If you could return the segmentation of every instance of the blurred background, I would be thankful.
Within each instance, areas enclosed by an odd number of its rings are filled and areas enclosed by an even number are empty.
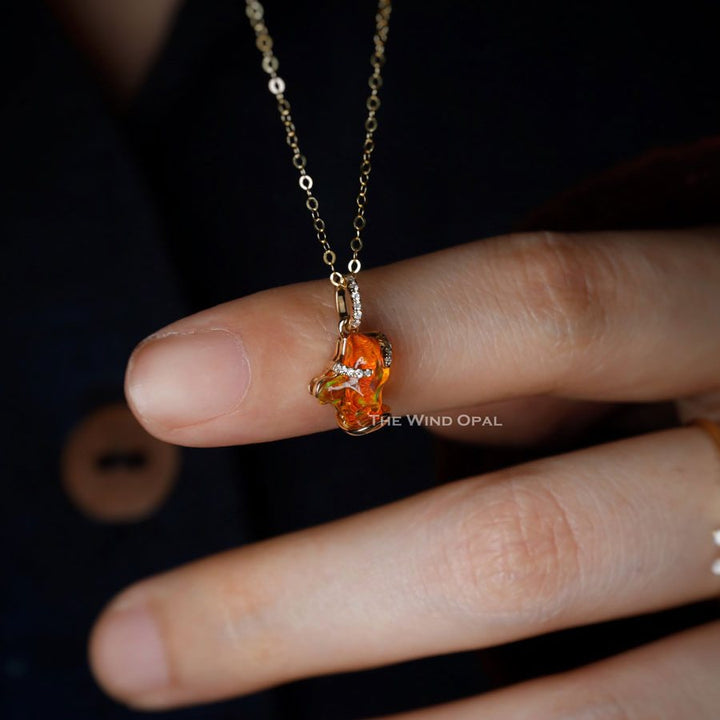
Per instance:
[[[242,2],[234,0],[27,0],[3,4],[0,163],[1,270],[4,299],[2,506],[3,538],[1,717],[15,719],[95,720],[135,717],[96,688],[86,662],[86,640],[93,619],[113,594],[136,579],[214,552],[372,507],[458,477],[678,422],[670,406],[616,407],[585,426],[560,427],[534,447],[498,447],[490,429],[481,447],[451,444],[407,425],[357,441],[336,432],[247,447],[191,450],[167,446],[144,433],[123,403],[123,373],[130,351],[143,337],[185,314],[271,286],[323,277],[323,268]],[[451,1],[395,3],[369,198],[364,265],[368,268],[481,237],[532,228],[572,230],[695,225],[720,222],[720,98],[717,88],[715,3],[694,0],[669,8],[632,2]],[[525,641],[507,647],[415,662],[367,672],[306,680],[230,702],[159,715],[170,718],[358,718],[440,702],[591,660],[717,615],[717,604],[704,605]],[[266,15],[332,241],[340,248],[350,238],[375,6],[372,1],[266,1]],[[348,458],[341,478],[307,459],[320,456]]]

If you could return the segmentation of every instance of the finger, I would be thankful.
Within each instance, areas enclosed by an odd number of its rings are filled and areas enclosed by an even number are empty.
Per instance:
[[[51,5],[77,43],[77,48],[87,54],[101,76],[106,80],[115,96],[124,104],[128,102],[141,86],[160,51],[171,29],[179,4],[178,0],[161,0],[150,3],[141,0],[127,1],[120,3],[89,3],[82,0],[52,0]]]
[[[488,720],[499,718],[506,720],[575,720],[582,718],[604,720],[627,720],[631,718],[661,720],[716,720],[720,706],[720,684],[716,681],[720,665],[720,621],[687,631],[571,672],[528,682],[482,696],[419,711],[390,716],[384,720]]]
[[[383,330],[392,339],[396,354],[385,398],[398,415],[464,407],[515,397],[545,394],[600,401],[665,399],[703,391],[719,385],[720,334],[715,331],[720,303],[720,235],[713,230],[643,233],[600,233],[586,236],[520,235],[472,243],[361,274],[366,328]],[[333,295],[327,282],[315,282],[262,292],[181,320],[138,347],[129,364],[126,386],[130,404],[149,430],[164,440],[189,445],[215,445],[268,440],[328,429],[334,425],[333,412],[320,406],[307,392],[308,379],[326,369],[335,344],[336,324]]]
[[[720,516],[719,463],[714,443],[698,428],[681,428],[589,449],[438,488],[412,498],[336,522],[212,557],[148,580],[127,591],[101,616],[90,643],[95,675],[110,693],[136,706],[157,708],[211,700],[251,691],[304,676],[351,670],[495,644],[560,628],[682,604],[718,593],[720,580],[710,572],[715,550],[711,533]]]
[[[720,423],[720,392],[715,392],[711,393],[704,393],[679,399],[676,403],[679,417],[682,422],[686,423],[695,418],[706,418],[714,421]]]

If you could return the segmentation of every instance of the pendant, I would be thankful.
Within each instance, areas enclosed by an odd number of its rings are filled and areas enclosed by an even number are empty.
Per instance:
[[[380,332],[359,332],[362,311],[358,286],[354,275],[348,275],[343,286],[337,286],[336,301],[339,318],[339,335],[331,367],[322,375],[313,379],[309,386],[310,393],[322,404],[330,404],[335,408],[339,427],[349,434],[355,436],[365,435],[386,425],[391,417],[390,408],[382,403],[383,388],[389,378],[392,359],[392,347],[386,336]],[[345,289],[350,290],[351,308],[349,313]]]

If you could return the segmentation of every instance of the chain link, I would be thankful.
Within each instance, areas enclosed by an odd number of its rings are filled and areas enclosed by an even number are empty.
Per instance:
[[[286,135],[286,141],[292,153],[292,163],[299,173],[298,184],[306,195],[305,204],[311,215],[314,230],[323,251],[323,262],[330,268],[330,279],[334,286],[344,285],[345,281],[342,274],[335,269],[337,257],[328,240],[325,222],[320,215],[318,201],[313,192],[314,180],[307,170],[307,160],[300,150],[297,132],[291,112],[291,106],[285,95],[286,85],[282,77],[278,75],[279,61],[273,51],[273,42],[264,19],[264,7],[256,0],[246,0],[246,13],[256,37],[256,45],[262,56],[262,68],[269,76],[268,89],[275,96],[279,113]],[[376,26],[373,41],[374,48],[370,60],[373,70],[368,81],[370,93],[366,101],[367,117],[364,124],[365,136],[360,167],[359,190],[356,199],[357,212],[353,221],[354,235],[350,243],[352,257],[348,263],[348,271],[352,274],[357,274],[361,268],[359,256],[364,245],[361,236],[366,224],[365,214],[369,176],[371,171],[371,157],[375,146],[374,135],[378,125],[376,115],[380,107],[379,91],[382,86],[382,68],[385,62],[385,47],[388,35],[392,0],[379,0],[375,20]]]

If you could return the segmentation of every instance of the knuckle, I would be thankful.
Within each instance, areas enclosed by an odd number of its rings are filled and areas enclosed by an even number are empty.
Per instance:
[[[566,604],[578,572],[581,550],[572,518],[561,501],[535,478],[512,477],[499,483],[477,485],[475,480],[468,487],[469,497],[462,498],[451,513],[451,521],[445,524],[446,537],[442,543],[442,557],[436,559],[436,571],[445,599],[462,613],[476,616],[478,612],[502,615],[526,615],[534,622],[542,624],[558,614]]]
[[[544,232],[514,236],[512,249],[519,269],[517,290],[527,317],[543,333],[551,348],[561,353],[574,353],[595,343],[605,331],[610,307],[617,287],[616,266],[602,244],[584,238],[560,233]]]

